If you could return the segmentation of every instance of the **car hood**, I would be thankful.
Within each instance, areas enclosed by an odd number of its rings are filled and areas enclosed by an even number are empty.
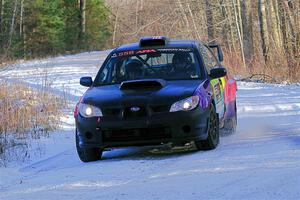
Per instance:
[[[93,87],[87,90],[82,100],[84,104],[85,103],[97,106],[101,108],[110,107],[138,106],[139,105],[170,105],[179,100],[192,96],[194,92],[202,81],[200,80],[178,80],[174,81],[166,81],[160,88],[136,89],[130,89],[126,90],[120,89],[120,84],[109,85]]]

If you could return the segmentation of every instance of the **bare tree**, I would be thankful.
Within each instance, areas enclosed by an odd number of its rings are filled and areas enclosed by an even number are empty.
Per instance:
[[[229,39],[228,32],[230,28],[230,26],[228,22],[227,21],[227,20],[223,23],[222,24],[222,37],[223,43],[226,43],[226,46],[229,47],[229,51],[231,52],[231,45],[229,43]],[[228,19],[228,14],[225,6],[225,2],[224,0],[220,0],[219,2],[220,6],[220,8],[219,8],[221,12],[222,16],[223,19]]]
[[[240,29],[241,27],[239,21],[240,23],[239,19],[238,10],[237,12],[236,7],[235,0],[232,0],[232,3],[234,11],[236,26],[237,31],[238,35],[239,43],[240,43],[241,55],[243,63],[244,68],[246,68],[245,58],[244,53],[243,41],[241,40],[243,40],[241,29]]]
[[[267,18],[270,20],[269,25],[270,23],[270,27],[272,30],[272,34],[270,35],[272,39],[273,48],[278,50],[281,51],[282,43],[282,38],[280,29],[280,25],[278,9],[278,4],[277,0],[269,0],[269,8],[270,12],[269,16],[271,17]]]
[[[242,20],[243,40],[243,49],[245,57],[246,64],[248,69],[251,68],[251,62],[253,55],[253,38],[252,23],[253,25],[252,16],[252,2],[247,0],[241,0],[241,16]]]
[[[263,54],[266,64],[269,60],[269,40],[267,24],[266,6],[266,1],[264,0],[258,0],[258,13],[259,17],[260,29],[261,41],[262,39],[261,45],[263,53]]]
[[[212,9],[213,9],[209,0],[205,0],[206,10],[207,27],[207,32],[209,40],[209,41],[213,41],[215,38],[214,33],[213,20],[213,16]]]
[[[115,46],[116,35],[118,22],[119,11],[119,7],[117,7],[117,10],[115,18],[114,27],[113,34],[112,45]]]

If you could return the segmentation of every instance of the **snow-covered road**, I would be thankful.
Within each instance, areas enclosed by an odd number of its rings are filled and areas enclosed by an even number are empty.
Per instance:
[[[213,199],[300,199],[300,85],[279,85],[238,82],[238,123],[237,134],[221,137],[220,144],[217,149],[210,151],[196,151],[184,149],[168,149],[164,147],[138,147],[116,149],[104,153],[103,160],[90,163],[83,163],[78,159],[75,148],[73,130],[74,126],[71,116],[63,129],[47,138],[40,139],[39,146],[45,152],[41,155],[33,155],[26,163],[16,162],[10,163],[7,168],[0,168],[0,199],[94,199]],[[5,71],[0,73],[0,77],[14,81],[18,78],[34,87],[39,87],[46,76],[54,88],[53,92],[67,91],[69,98],[73,104],[86,89],[78,85],[80,76],[95,76],[97,71],[107,52],[92,52],[54,58],[35,62],[28,62],[10,67]]]

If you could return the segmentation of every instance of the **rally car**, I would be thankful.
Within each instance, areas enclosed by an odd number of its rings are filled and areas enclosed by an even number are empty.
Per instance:
[[[226,70],[220,63],[223,59],[223,55],[219,45],[190,40],[175,40],[164,37],[147,37],[142,39],[137,43],[121,46],[113,50],[105,60],[94,80],[90,77],[83,77],[79,80],[81,85],[89,87],[76,106],[74,114],[76,123],[76,146],[79,157],[84,163],[101,159],[102,153],[105,149],[116,147],[154,145],[167,144],[180,145],[193,142],[198,150],[208,150],[216,148],[219,142],[219,132],[221,128],[230,132],[234,132],[236,125],[236,81],[228,76]]]

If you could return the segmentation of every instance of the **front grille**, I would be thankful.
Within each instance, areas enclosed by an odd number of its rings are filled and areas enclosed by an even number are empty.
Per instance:
[[[135,107],[128,107],[124,109],[123,116],[125,119],[129,118],[133,118],[146,117],[147,115],[147,111],[145,107],[137,107],[139,110],[134,111],[131,109]]]
[[[102,138],[104,142],[117,142],[136,141],[149,140],[162,139],[166,139],[171,138],[171,133],[169,128],[165,127],[156,127],[154,128],[147,128],[133,129],[113,130],[103,130],[102,133]]]
[[[104,116],[118,116],[120,114],[121,110],[122,109],[116,108],[105,108],[107,109],[103,109],[103,112]]]
[[[151,110],[152,108],[153,113],[160,113],[169,112],[170,106],[166,105],[159,105],[157,106],[151,106]]]
[[[170,106],[168,105],[150,105],[148,106],[141,106],[138,111],[135,111],[131,110],[131,108],[136,106],[120,108],[106,108],[102,109],[103,114],[104,116],[115,117],[121,116],[126,119],[131,118],[148,117],[146,116],[152,115],[149,113],[156,114],[169,112]]]

